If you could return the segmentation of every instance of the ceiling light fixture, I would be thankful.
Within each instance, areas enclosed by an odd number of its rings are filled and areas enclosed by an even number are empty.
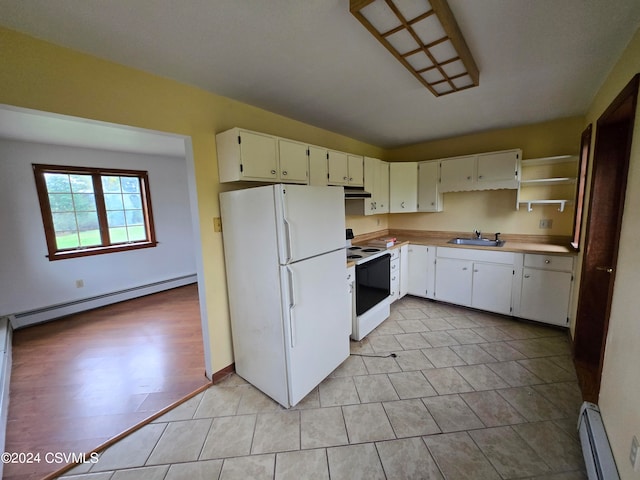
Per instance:
[[[426,87],[436,96],[441,96],[479,85],[479,71],[446,0],[350,0],[350,11],[367,29],[382,44]]]

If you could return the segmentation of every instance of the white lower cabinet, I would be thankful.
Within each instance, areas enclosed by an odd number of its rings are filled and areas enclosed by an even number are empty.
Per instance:
[[[412,244],[408,246],[407,294],[432,299],[434,298],[435,278],[435,269],[436,247]]]
[[[390,291],[391,303],[401,298],[407,294],[407,285],[408,281],[407,277],[408,273],[408,245],[405,245],[391,250],[390,279]]]
[[[561,256],[525,254],[522,281],[522,288],[518,316],[524,318],[561,326],[567,326],[569,322],[568,315],[573,276],[573,257]]]
[[[469,260],[450,258],[437,258],[436,265],[435,299],[455,304],[466,306],[471,306],[472,280],[472,274],[473,262]]]
[[[515,271],[514,266],[514,254],[510,252],[486,251],[471,249],[461,249],[445,247],[438,247],[436,253],[435,284],[435,299],[451,303],[509,315],[512,311],[512,295],[514,284]]]

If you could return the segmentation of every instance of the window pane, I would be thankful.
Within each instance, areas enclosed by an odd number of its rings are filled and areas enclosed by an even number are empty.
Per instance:
[[[76,211],[91,212],[96,212],[96,207],[94,194],[90,193],[81,193],[79,194],[74,194],[73,197],[74,206]]]
[[[99,232],[99,224],[98,219],[97,212],[77,212],[76,215],[79,232],[93,231],[94,230]]]
[[[73,174],[69,176],[73,193],[93,193],[93,184],[92,177],[89,175]]]
[[[140,180],[135,177],[120,177],[121,181],[122,189],[125,193],[140,193]]]
[[[44,176],[48,193],[65,193],[71,191],[69,179],[69,174],[45,173]]]
[[[59,250],[67,249],[72,248],[76,248],[80,246],[80,244],[77,232],[70,233],[64,232],[60,233],[56,232],[56,245]]]
[[[120,210],[115,211],[111,211],[107,212],[107,219],[109,227],[116,227],[125,226],[125,220],[124,211]]]
[[[126,210],[126,220],[127,226],[142,225],[144,224],[144,219],[143,215],[142,210]]]
[[[125,194],[124,197],[124,207],[127,209],[140,209],[142,206],[141,195],[137,194]]]
[[[104,197],[105,202],[105,206],[107,210],[121,210],[124,208],[123,204],[122,195],[119,193],[115,194],[105,194]]]
[[[143,241],[147,239],[146,232],[144,225],[138,226],[132,226],[127,228],[129,239],[131,241]]]
[[[77,228],[75,214],[72,212],[67,212],[63,213],[54,213],[52,214],[55,232],[59,232],[61,233],[68,232],[66,233],[76,232]]]
[[[128,241],[127,231],[126,227],[118,227],[116,228],[109,228],[109,232],[110,238],[112,244],[123,243]]]
[[[56,193],[54,194],[49,194],[48,196],[51,209],[52,212],[73,212],[73,204],[72,195],[68,193]]]
[[[103,190],[106,193],[121,193],[120,177],[114,176],[102,176],[101,178],[102,182]]]

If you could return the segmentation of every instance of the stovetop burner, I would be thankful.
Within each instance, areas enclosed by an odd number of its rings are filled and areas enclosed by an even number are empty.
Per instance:
[[[362,255],[352,254],[347,256],[348,259],[355,259],[362,258]]]
[[[355,251],[362,250],[362,248],[357,246],[352,246],[348,248],[350,249],[348,250]]]
[[[365,248],[367,249],[363,249],[363,251],[368,253],[373,252],[378,252],[382,250],[378,248]]]

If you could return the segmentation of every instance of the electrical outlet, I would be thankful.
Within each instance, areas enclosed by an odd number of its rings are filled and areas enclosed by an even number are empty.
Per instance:
[[[541,219],[539,223],[539,228],[542,229],[548,229],[552,228],[553,220],[551,219]]]
[[[76,288],[83,288],[84,286],[84,281],[81,279],[79,279],[75,281]]]
[[[631,446],[630,454],[629,458],[632,465],[633,470],[637,472],[640,471],[640,462],[639,443],[637,437],[634,435]]]

